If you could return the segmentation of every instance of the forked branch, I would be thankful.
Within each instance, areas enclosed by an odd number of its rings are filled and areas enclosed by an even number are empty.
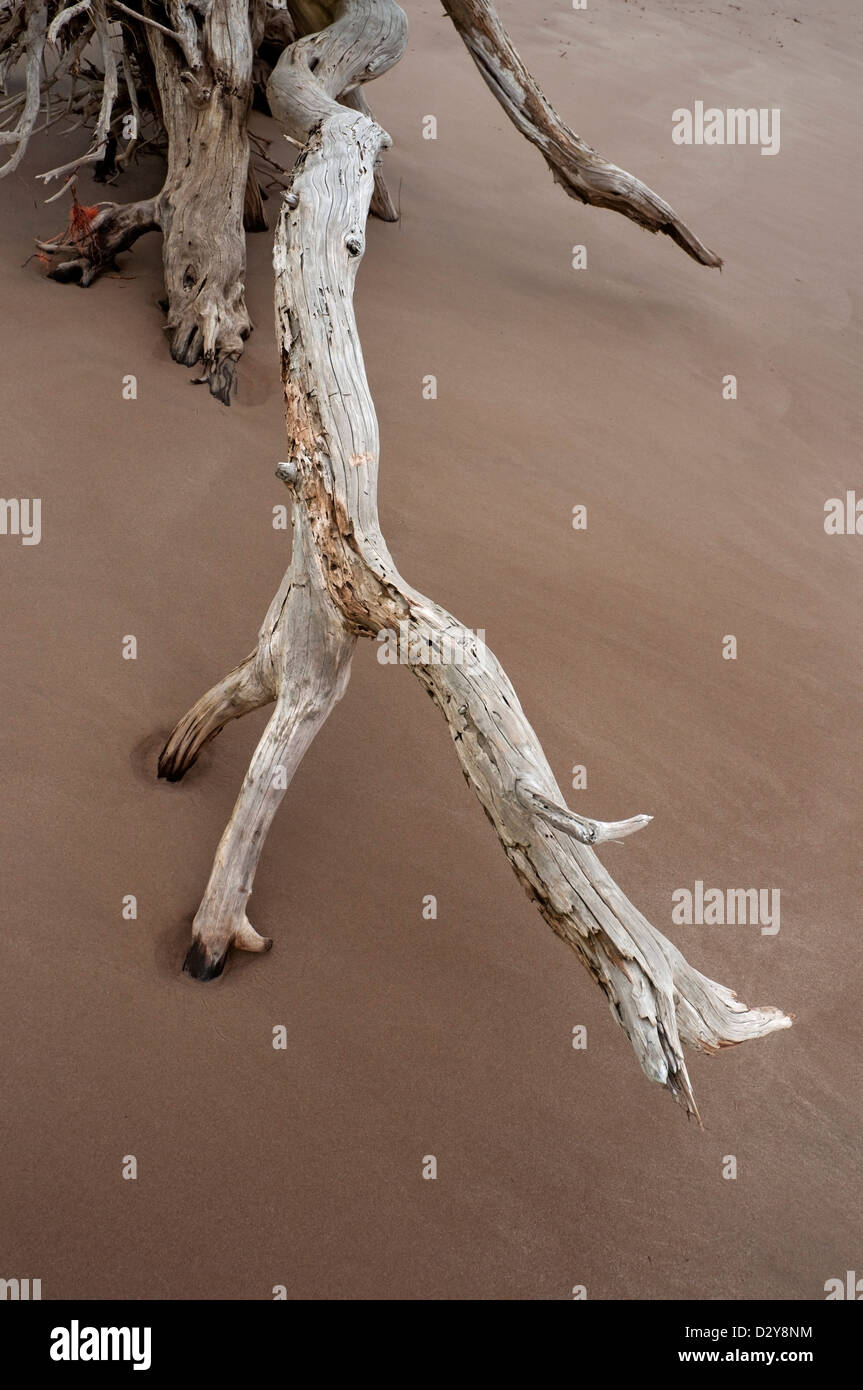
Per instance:
[[[264,623],[256,655],[199,703],[173,733],[160,762],[162,774],[178,779],[203,745],[239,708],[232,693],[246,685],[241,672],[263,664],[276,691],[276,710],[260,742],[217,854],[185,968],[205,979],[219,973],[231,945],[261,949],[266,943],[249,927],[246,908],[266,829],[303,753],[347,683],[354,640],[388,631],[408,643],[409,666],[445,717],[463,773],[493,826],[509,863],[552,929],[571,947],[604,991],[647,1076],[663,1084],[690,1113],[697,1114],[683,1055],[683,1043],[710,1052],[790,1025],[777,1008],[747,1008],[727,989],[702,975],[642,916],[607,873],[592,846],[643,828],[648,816],[607,824],[571,814],[507,675],[493,654],[441,606],[411,588],[398,572],[381,532],[377,510],[378,424],[364,368],[353,308],[353,286],[361,257],[377,159],[390,138],[368,115],[340,104],[336,97],[396,62],[405,44],[405,18],[393,0],[347,0],[328,9],[334,22],[288,47],[269,79],[270,106],[289,135],[304,142],[281,212],[275,246],[277,328],[285,395],[289,452],[276,471],[292,497],[294,559]]]

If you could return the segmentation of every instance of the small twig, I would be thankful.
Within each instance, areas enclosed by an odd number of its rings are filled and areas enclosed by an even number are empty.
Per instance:
[[[113,8],[119,10],[134,20],[158,30],[178,43],[182,45],[182,37],[179,33],[144,15],[128,7],[119,0],[110,0]]]
[[[74,186],[76,182],[76,175],[74,172],[56,193],[43,201],[46,205],[60,199],[70,186]]]
[[[653,818],[648,815],[639,815],[623,821],[609,823],[582,817],[557,804],[521,780],[517,780],[515,786],[516,796],[522,805],[554,828],[573,837],[581,844],[592,845],[612,840],[619,840],[644,828]]]

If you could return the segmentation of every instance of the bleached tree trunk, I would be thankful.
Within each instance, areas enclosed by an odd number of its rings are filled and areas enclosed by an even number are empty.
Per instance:
[[[263,29],[263,0],[213,0],[202,6],[203,18],[196,17],[194,8],[178,0],[168,6],[184,42],[171,39],[149,25],[145,29],[159,91],[163,124],[168,138],[168,166],[165,182],[157,200],[157,218],[162,231],[168,330],[172,357],[189,367],[201,363],[201,378],[216,397],[228,404],[234,387],[237,361],[252,327],[245,303],[246,248],[243,219],[249,160],[248,118],[251,104],[254,51]]]
[[[570,946],[604,991],[645,1072],[697,1115],[681,1044],[710,1051],[790,1025],[776,1008],[746,1008],[731,991],[701,975],[632,905],[604,869],[594,846],[640,829],[650,818],[642,815],[609,826],[571,813],[503,667],[454,617],[403,580],[385,544],[377,513],[378,429],[351,302],[378,158],[390,138],[362,109],[348,109],[335,98],[389,68],[401,56],[407,31],[403,14],[393,0],[350,0],[313,11],[332,23],[286,50],[269,79],[270,106],[288,134],[304,142],[279,219],[275,250],[277,328],[286,401],[288,451],[277,471],[291,494],[295,555],[250,659],[198,703],[174,731],[160,759],[160,775],[180,779],[204,745],[230,718],[275,698],[276,704],[219,847],[206,893],[195,920],[186,969],[201,980],[221,973],[230,945],[259,951],[270,945],[249,926],[246,908],[263,839],[282,793],[311,740],[346,686],[355,638],[398,632],[417,658],[409,666],[447,721],[459,763],[518,878],[554,931]]]

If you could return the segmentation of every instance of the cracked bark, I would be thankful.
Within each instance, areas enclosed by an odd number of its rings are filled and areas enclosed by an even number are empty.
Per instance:
[[[246,247],[243,222],[249,163],[248,119],[252,96],[253,49],[248,0],[211,0],[199,27],[193,14],[178,2],[168,8],[184,34],[182,46],[150,26],[145,32],[156,76],[164,126],[168,137],[168,165],[165,182],[157,200],[157,216],[163,235],[163,260],[167,301],[167,329],[173,358],[186,366],[202,365],[197,381],[207,384],[214,397],[229,405],[236,383],[236,366],[252,326],[245,302]]]
[[[698,1115],[683,1056],[683,1043],[708,1052],[788,1026],[791,1020],[775,1008],[746,1008],[730,990],[700,974],[632,905],[604,868],[592,845],[641,828],[648,816],[606,825],[570,813],[540,745],[498,660],[444,609],[409,586],[396,569],[381,532],[377,513],[378,424],[363,365],[352,300],[378,158],[390,139],[370,117],[335,100],[386,69],[399,59],[407,37],[404,16],[392,0],[351,0],[313,13],[333,21],[286,49],[269,79],[270,106],[288,134],[305,142],[280,214],[275,246],[276,306],[289,446],[278,473],[291,495],[294,542],[293,560],[261,630],[255,654],[197,704],[175,729],[160,759],[160,774],[177,781],[224,722],[272,698],[276,705],[218,849],[184,968],[204,980],[221,973],[231,946],[262,951],[270,945],[248,923],[247,905],[266,830],[300,759],[347,684],[355,640],[398,630],[426,657],[409,666],[446,719],[464,776],[483,808],[517,877],[557,935],[570,946],[604,991],[646,1074],[666,1087],[688,1112]],[[435,661],[434,653],[460,651],[462,660]]]

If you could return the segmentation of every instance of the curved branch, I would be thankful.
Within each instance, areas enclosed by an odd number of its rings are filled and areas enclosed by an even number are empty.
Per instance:
[[[179,781],[196,761],[203,748],[232,720],[272,702],[278,697],[280,681],[279,672],[285,658],[282,619],[291,588],[295,581],[296,564],[292,564],[271,604],[260,630],[256,647],[242,663],[207,692],[175,727],[159,759],[158,776],[169,781]]]
[[[606,872],[589,844],[640,828],[644,819],[607,826],[569,814],[538,739],[525,716],[510,682],[493,654],[438,604],[412,589],[399,574],[380,532],[376,504],[378,449],[377,423],[359,349],[350,293],[362,244],[363,211],[370,194],[374,150],[388,138],[369,121],[333,113],[316,127],[298,164],[276,236],[277,305],[291,454],[279,472],[311,525],[331,601],[357,633],[371,636],[388,629],[407,642],[410,667],[446,718],[464,774],[483,807],[516,874],[553,930],[573,948],[604,990],[646,1073],[697,1115],[683,1055],[682,1042],[710,1051],[790,1025],[777,1009],[746,1009],[728,990],[700,975],[639,913]]]
[[[54,179],[87,165],[99,163],[105,156],[109,137],[113,107],[118,94],[118,66],[113,37],[107,20],[100,16],[95,18],[95,30],[98,37],[103,60],[104,71],[101,104],[90,150],[77,159],[36,176],[46,185]]]
[[[671,207],[642,182],[606,159],[571,130],[556,113],[519,56],[489,0],[441,0],[486,83],[515,126],[543,155],[555,179],[571,197],[593,206],[614,210],[651,232],[666,234],[699,264],[720,269],[723,261],[688,228]]]
[[[0,179],[16,170],[24,157],[39,112],[41,95],[41,65],[46,39],[46,7],[37,0],[30,0],[28,17],[23,46],[27,54],[26,75],[26,93],[24,105],[18,125],[14,131],[0,133],[0,143],[15,143],[17,148],[8,161],[0,167]]]
[[[258,935],[245,914],[266,832],[303,756],[347,686],[356,639],[326,595],[306,519],[295,508],[293,563],[269,612],[279,616],[264,623],[257,651],[235,672],[206,695],[174,731],[160,759],[160,774],[176,781],[191,764],[200,748],[225,722],[276,698],[276,707],[255,752],[229,822],[218,847],[210,879],[193,924],[193,938],[183,969],[195,978],[208,981],[220,975],[231,947],[263,953],[271,947],[271,940]]]
[[[182,47],[185,37],[178,32],[145,15],[134,10],[117,0],[110,0],[111,7],[120,11],[128,17],[144,25],[157,30],[174,41]]]
[[[52,21],[47,34],[48,43],[55,44],[60,32],[70,21],[91,8],[92,0],[77,0],[77,2],[58,12]]]

